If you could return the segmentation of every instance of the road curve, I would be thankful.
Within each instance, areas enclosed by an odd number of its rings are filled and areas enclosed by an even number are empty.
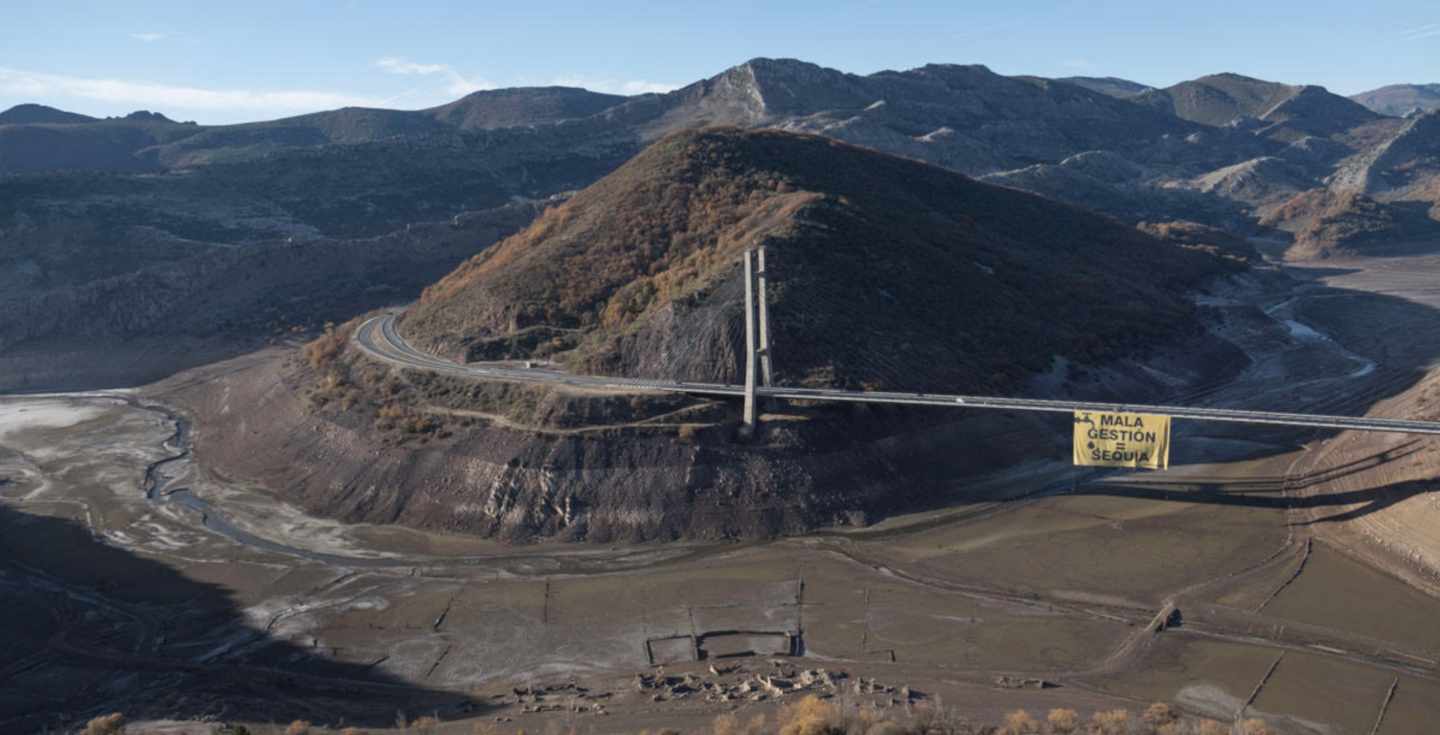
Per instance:
[[[1080,411],[1105,412],[1131,412],[1163,414],[1177,419],[1413,434],[1440,435],[1440,422],[1155,405],[898,392],[862,391],[771,386],[755,388],[757,397],[772,399],[922,405],[946,407],[1065,413]],[[351,342],[372,358],[395,366],[473,379],[502,382],[552,384],[586,389],[631,392],[666,392],[702,395],[744,397],[745,389],[741,385],[579,375],[552,369],[493,362],[461,364],[429,355],[410,345],[397,331],[394,313],[365,320],[354,332]]]

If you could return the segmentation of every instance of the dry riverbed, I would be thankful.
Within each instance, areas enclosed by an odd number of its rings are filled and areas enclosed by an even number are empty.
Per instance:
[[[1431,502],[1432,447],[1402,438],[1306,435],[1183,426],[1178,467],[1161,474],[1080,477],[1056,462],[1038,462],[994,481],[1025,486],[1017,499],[982,503],[962,499],[867,528],[759,543],[614,546],[539,544],[520,547],[391,527],[349,526],[308,516],[265,489],[218,475],[188,455],[191,427],[159,397],[143,391],[0,398],[0,589],[20,614],[0,634],[10,658],[0,663],[0,726],[25,733],[123,708],[132,718],[242,722],[260,732],[299,719],[380,731],[417,716],[438,716],[442,732],[469,732],[476,722],[532,731],[561,726],[596,732],[702,728],[720,713],[746,720],[807,692],[898,712],[943,701],[979,721],[997,721],[1006,710],[1139,708],[1163,700],[1199,717],[1263,717],[1290,733],[1433,733],[1440,699],[1440,602],[1425,591],[1425,554],[1399,575],[1391,548],[1366,539],[1393,531],[1404,548],[1432,549],[1440,523],[1400,522],[1402,503]],[[1408,295],[1422,285],[1375,287],[1356,271],[1324,273],[1298,292],[1258,300],[1243,288],[1211,297],[1228,334],[1251,353],[1252,363],[1237,379],[1190,396],[1192,402],[1296,410],[1385,409],[1418,389],[1440,337],[1422,323],[1435,307]],[[1364,493],[1403,468],[1411,485],[1402,499],[1375,507]],[[1364,311],[1387,318],[1385,336],[1366,336]],[[231,369],[279,357],[264,351],[232,361]]]

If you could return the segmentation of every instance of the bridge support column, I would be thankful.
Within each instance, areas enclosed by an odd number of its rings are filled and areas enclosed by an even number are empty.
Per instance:
[[[742,430],[747,434],[753,433],[756,423],[756,366],[757,350],[755,320],[755,303],[754,252],[747,249],[744,254],[745,300],[745,331],[746,349],[744,386],[743,423]]]
[[[767,306],[767,281],[766,252],[763,246],[758,249],[757,295],[758,299],[758,334],[761,384],[766,387],[772,386],[772,374]]]

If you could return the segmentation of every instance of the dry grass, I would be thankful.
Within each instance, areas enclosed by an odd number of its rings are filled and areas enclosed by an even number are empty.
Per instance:
[[[1249,719],[1242,722],[1240,728],[1241,735],[1275,735],[1275,731],[1270,728],[1263,720],[1257,719]]]
[[[743,723],[734,713],[727,713],[717,717],[714,721],[711,729],[712,735],[763,735],[766,731],[766,717],[763,713],[754,715]]]
[[[1004,725],[1000,731],[1005,735],[1039,735],[1041,731],[1041,723],[1022,708],[1006,715]]]
[[[1141,716],[1141,720],[1147,728],[1155,730],[1172,723],[1180,718],[1168,704],[1162,703],[1155,703],[1148,707]]]
[[[1207,719],[1186,718],[1168,704],[1154,703],[1137,716],[1124,708],[1095,712],[1087,723],[1074,709],[1052,708],[1043,721],[1022,709],[1008,713],[999,726],[972,723],[955,709],[947,708],[940,701],[924,701],[907,708],[883,713],[871,707],[846,709],[830,701],[809,696],[781,708],[773,726],[769,726],[762,714],[744,723],[734,714],[724,714],[714,720],[710,730],[711,735],[1101,735],[1274,735],[1261,720],[1246,721],[1233,734],[1231,726]]]
[[[285,731],[285,735],[309,735],[312,726],[310,722],[303,720],[295,720],[288,725]]]
[[[353,319],[338,328],[333,322],[326,322],[323,334],[305,345],[303,351],[306,360],[314,370],[322,370],[332,366],[343,352],[354,330],[359,324],[359,320]]]
[[[1051,732],[1057,735],[1067,735],[1078,732],[1081,725],[1081,719],[1076,710],[1056,708],[1049,711],[1046,722]]]
[[[1127,735],[1131,722],[1131,715],[1127,710],[1118,709],[1106,711],[1097,712],[1092,715],[1090,726],[1091,731],[1097,735]]]
[[[847,735],[847,730],[839,708],[814,696],[810,695],[793,704],[785,705],[778,714],[779,735]]]
[[[985,185],[941,168],[813,137],[773,131],[712,129],[669,136],[515,236],[487,250],[426,291],[400,327],[417,346],[444,354],[469,356],[500,342],[533,352],[538,344],[521,344],[521,334],[566,332],[570,346],[551,356],[580,371],[621,374],[634,369],[626,345],[683,320],[690,307],[727,308],[740,251],[763,242],[773,255],[772,324],[777,344],[787,345],[782,369],[798,382],[913,389],[1006,390],[1049,366],[1056,353],[1087,363],[1138,352],[1200,329],[1183,291],[1209,276],[1241,267],[1230,259],[1167,244],[1119,223],[1016,191]],[[685,354],[728,354],[728,331],[707,317]]]
[[[125,731],[124,716],[120,713],[112,713],[91,719],[82,730],[82,735],[117,735]]]

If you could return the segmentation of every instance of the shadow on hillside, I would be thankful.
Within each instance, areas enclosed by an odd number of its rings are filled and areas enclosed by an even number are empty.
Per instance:
[[[1363,458],[1306,473],[1288,476],[1254,476],[1241,479],[1230,477],[1213,478],[1201,476],[1187,475],[1172,482],[1162,478],[1155,481],[1140,481],[1136,485],[1157,490],[1193,491],[1197,487],[1204,491],[1219,491],[1234,495],[1254,493],[1277,493],[1287,490],[1300,490],[1373,469],[1423,451],[1422,439],[1416,438],[1404,441],[1388,449]]]
[[[1291,477],[1270,477],[1245,479],[1189,477],[1171,482],[1117,483],[1100,482],[1080,486],[1075,495],[1096,495],[1268,509],[1311,509],[1348,506],[1363,503],[1360,507],[1342,511],[1304,524],[1342,521],[1365,516],[1411,497],[1440,490],[1440,478],[1402,482],[1360,489],[1296,496],[1294,492],[1371,470],[1423,451],[1420,439],[1412,439],[1365,458]]]
[[[392,727],[401,711],[411,717],[435,714],[444,720],[481,707],[464,695],[427,689],[374,670],[375,665],[339,662],[308,646],[279,639],[251,624],[224,587],[191,579],[167,565],[103,543],[82,524],[69,520],[29,514],[0,504],[0,598],[5,599],[8,622],[0,631],[0,644],[7,654],[0,662],[0,729],[11,732],[69,729],[95,715],[117,711],[132,719],[222,720],[286,723],[299,719],[332,726]]]
[[[1314,284],[1305,288],[1295,316],[1348,351],[1376,363],[1372,370],[1358,374],[1358,366],[1331,349],[1327,358],[1318,361],[1315,343],[1306,346],[1280,323],[1258,338],[1274,340],[1273,353],[1257,356],[1267,364],[1252,364],[1237,378],[1207,389],[1202,400],[1181,399],[1195,387],[1181,387],[1170,397],[1070,395],[1075,400],[1107,400],[1329,415],[1363,416],[1381,402],[1411,390],[1440,359],[1440,311],[1428,305],[1391,295]],[[1398,437],[1386,451],[1298,476],[1148,478],[1132,476],[1133,483],[1102,482],[1081,487],[1078,492],[1263,508],[1360,506],[1317,521],[1337,521],[1367,514],[1415,495],[1431,492],[1427,483],[1401,483],[1300,498],[1287,497],[1283,490],[1307,490],[1415,455],[1429,446],[1423,437]],[[1256,460],[1302,449],[1306,444],[1339,436],[1342,430],[1179,420],[1172,442],[1172,457],[1176,465]],[[922,498],[905,508],[904,512],[964,507],[976,498],[962,487],[959,491]],[[1072,423],[1068,415],[1039,418],[1053,438],[1051,459],[1060,460],[1068,451]],[[1302,278],[1347,274],[1352,268],[1304,268]],[[1420,418],[1392,411],[1375,414],[1387,418]],[[934,526],[954,521],[948,516],[932,521]],[[952,438],[958,448],[974,449]],[[892,515],[893,508],[876,515]],[[1436,486],[1440,487],[1439,465]]]
[[[1197,402],[1170,399],[1180,405],[1321,415],[1366,416],[1377,404],[1411,390],[1440,359],[1440,311],[1426,304],[1391,295],[1314,284],[1302,290],[1290,308],[1301,327],[1277,324],[1272,351],[1252,357],[1252,364],[1235,380],[1206,392],[1214,396]],[[1289,452],[1313,441],[1333,438],[1345,432],[1339,430],[1184,420],[1180,423],[1172,447],[1184,463],[1248,459]],[[1302,279],[1352,273],[1352,268],[1306,268],[1291,270]],[[1233,450],[1212,450],[1194,439],[1220,439],[1247,443]],[[1408,419],[1423,418],[1396,408],[1374,413],[1377,418]],[[1391,448],[1394,453],[1413,451],[1413,442]],[[1263,477],[1250,480],[1264,484]]]

